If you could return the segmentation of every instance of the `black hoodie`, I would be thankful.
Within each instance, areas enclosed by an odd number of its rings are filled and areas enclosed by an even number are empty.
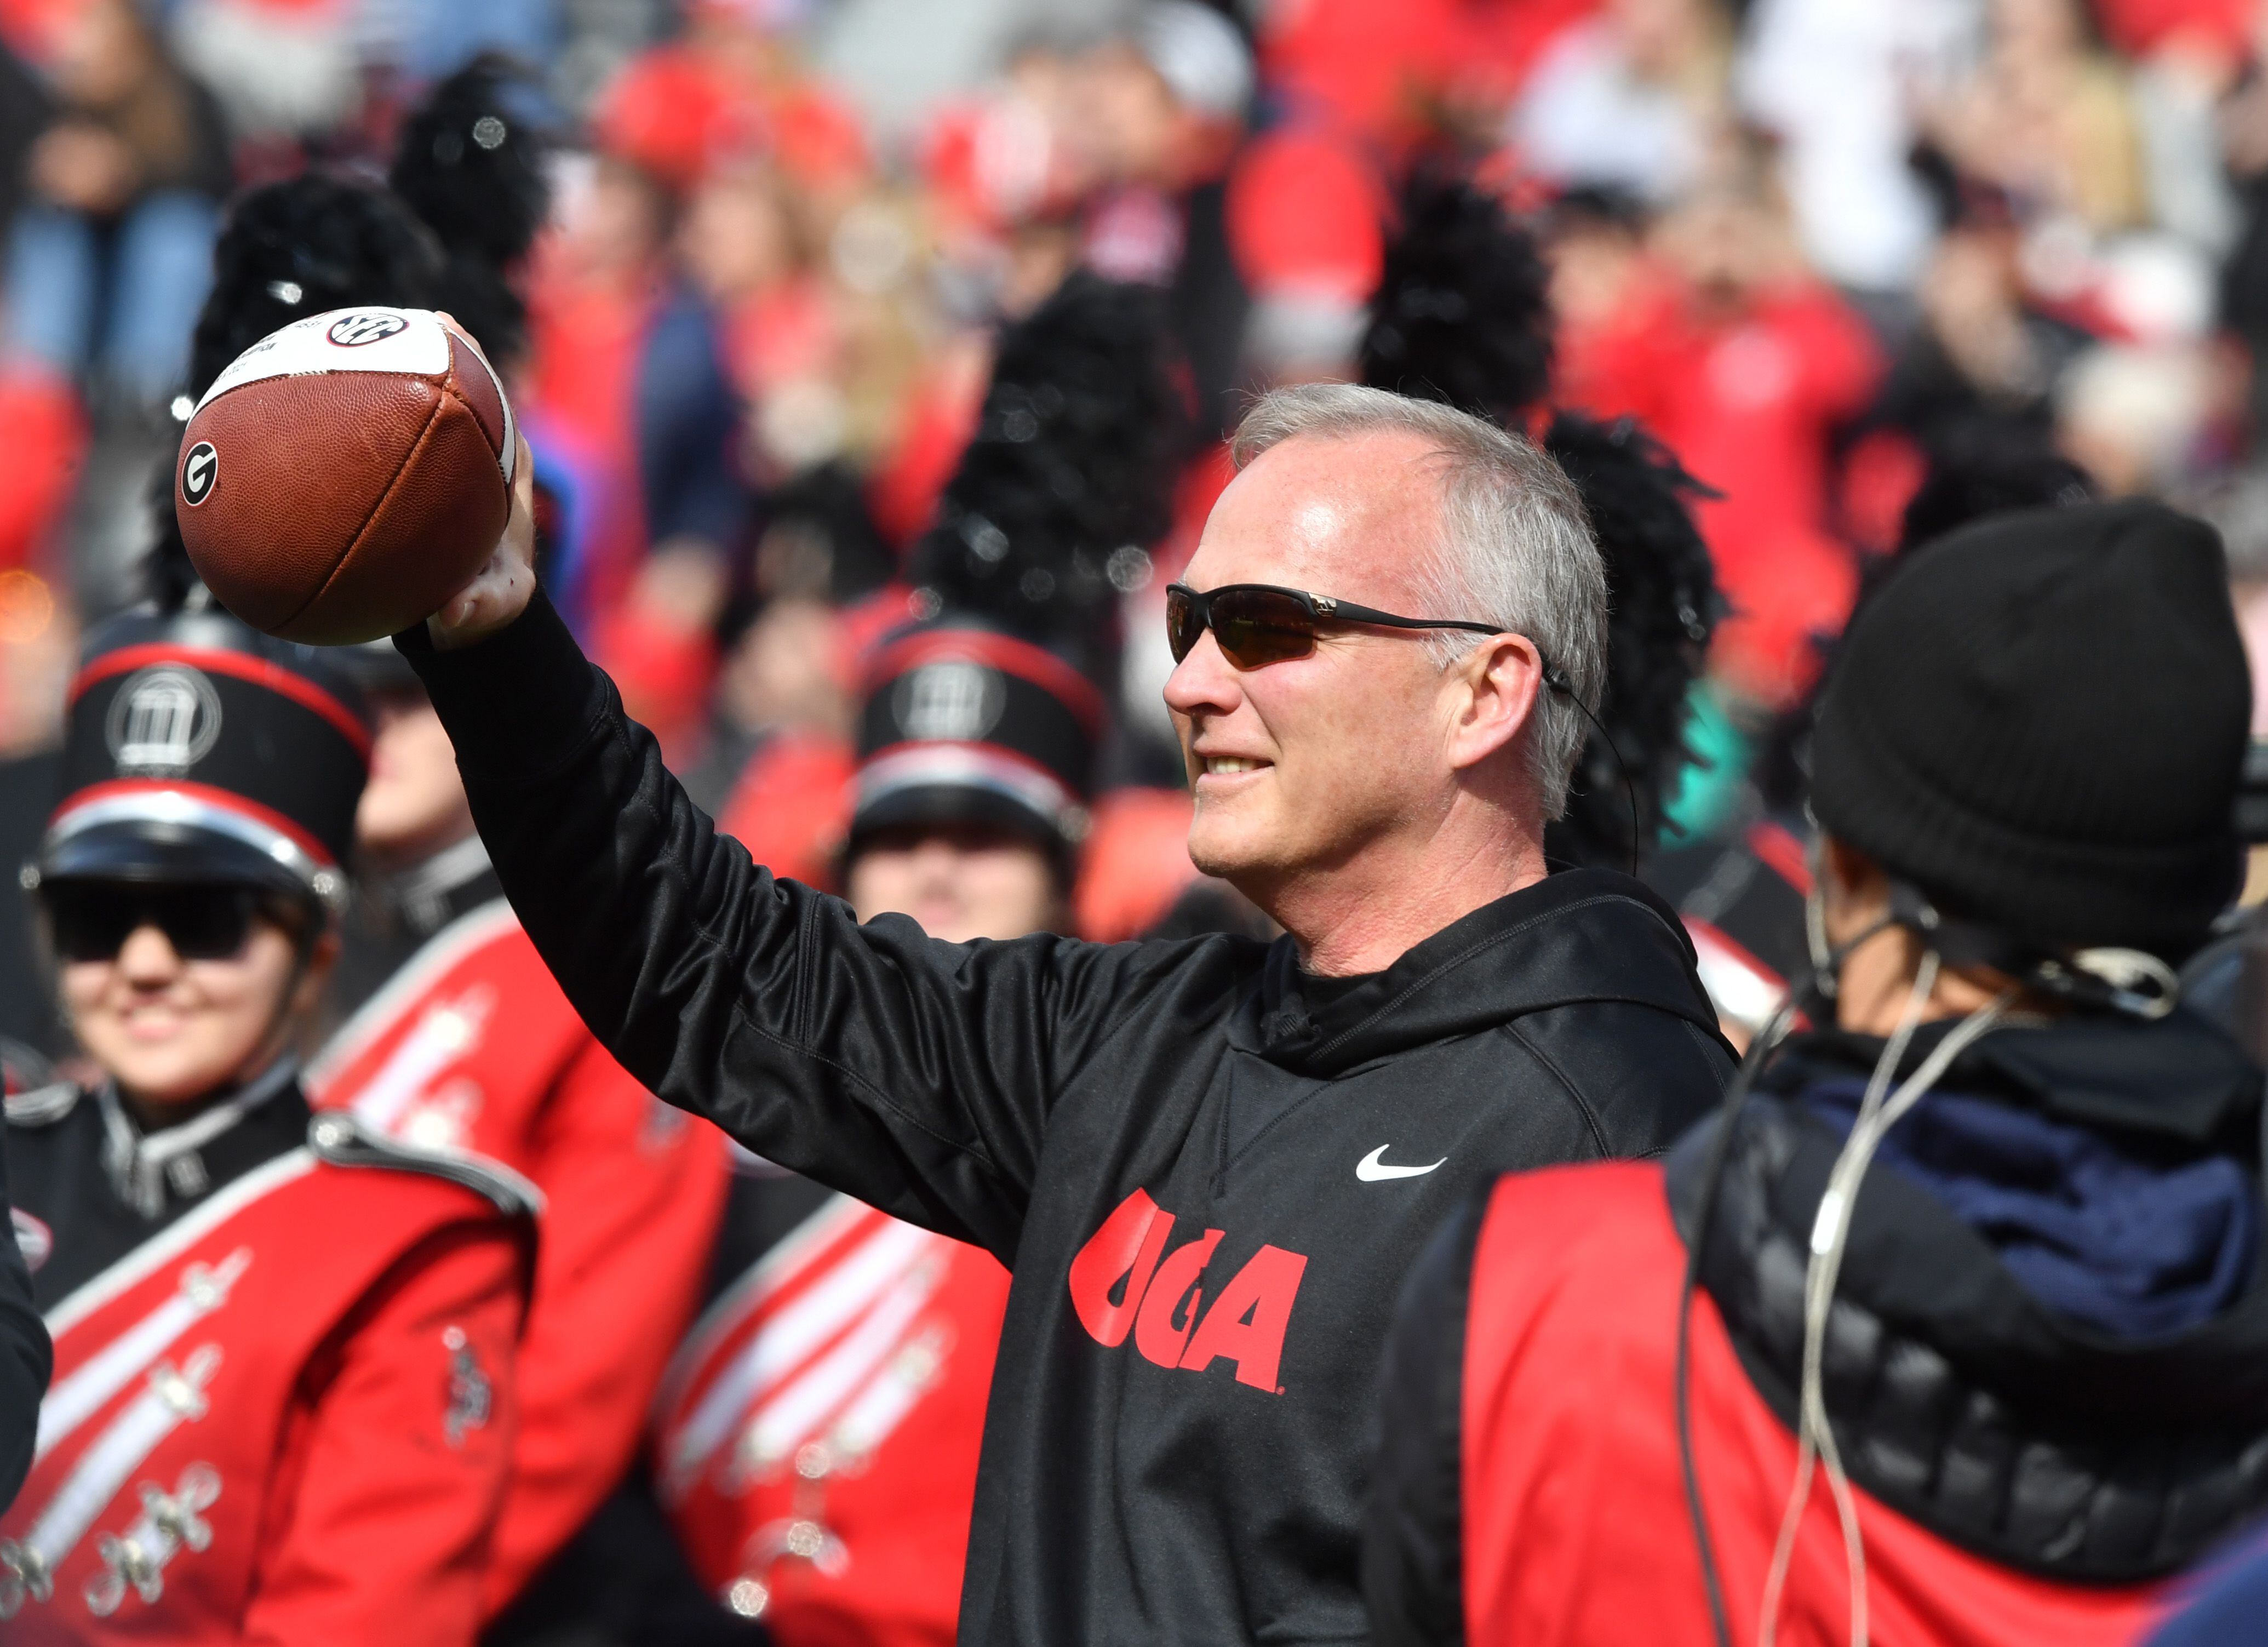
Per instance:
[[[1015,1272],[984,1436],[960,1633],[969,1643],[1352,1642],[1366,1634],[1357,1584],[1362,1433],[1388,1318],[1403,1269],[1451,1208],[1501,1170],[1658,1151],[1714,1104],[1731,1067],[1675,914],[1638,883],[1600,870],[1563,873],[1473,912],[1362,981],[1303,981],[1291,948],[1227,937],[1100,947],[1049,936],[954,947],[895,917],[860,926],[844,905],[764,873],[692,807],[616,696],[541,600],[509,631],[467,651],[436,654],[417,633],[401,639],[455,742],[484,840],[524,926],[597,1037],[643,1082],[775,1161],[918,1224],[986,1246]]]

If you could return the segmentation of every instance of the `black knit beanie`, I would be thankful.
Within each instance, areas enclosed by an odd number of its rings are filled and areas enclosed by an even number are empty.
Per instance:
[[[2153,502],[2134,501],[2009,513],[1987,520],[1915,555],[1865,604],[1839,649],[1822,696],[1814,750],[1814,809],[1823,829],[1927,893],[1943,910],[2047,947],[2129,946],[2176,957],[2195,946],[2238,888],[2242,853],[2231,821],[2250,717],[2250,679],[2230,603],[2221,544],[2213,528]]]

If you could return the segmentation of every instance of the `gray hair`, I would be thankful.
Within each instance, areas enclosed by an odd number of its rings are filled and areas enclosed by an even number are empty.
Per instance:
[[[1232,441],[1231,460],[1240,471],[1271,447],[1297,436],[1342,439],[1375,432],[1406,432],[1432,444],[1440,475],[1441,529],[1430,564],[1419,568],[1417,584],[1428,609],[1413,616],[1470,618],[1530,639],[1569,690],[1540,692],[1528,747],[1530,768],[1547,820],[1564,814],[1570,779],[1590,729],[1583,710],[1596,712],[1606,680],[1609,601],[1604,568],[1580,493],[1557,462],[1523,438],[1448,406],[1344,383],[1313,383],[1278,389],[1259,399],[1241,421]],[[1443,668],[1480,646],[1484,638],[1469,631],[1427,631],[1428,650]]]

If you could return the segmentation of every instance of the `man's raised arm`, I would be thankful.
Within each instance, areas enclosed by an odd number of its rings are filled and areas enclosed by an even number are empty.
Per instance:
[[[1049,1104],[1065,1078],[1142,995],[1140,951],[1041,936],[1001,945],[937,943],[901,917],[859,926],[847,905],[767,873],[696,808],[664,765],[652,735],[627,718],[611,682],[585,659],[550,604],[537,594],[513,622],[446,652],[423,631],[398,638],[453,740],[477,823],[512,903],[544,959],[593,1033],[632,1074],[664,1099],[713,1119],[754,1150],[903,1218],[1009,1253],[1020,1224]]]

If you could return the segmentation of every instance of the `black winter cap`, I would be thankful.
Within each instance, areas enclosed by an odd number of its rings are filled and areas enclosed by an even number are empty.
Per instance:
[[[1822,698],[1814,750],[1814,810],[1825,830],[1916,885],[1953,914],[1988,923],[2027,942],[2058,948],[2121,946],[2178,956],[2195,945],[2237,890],[2242,859],[2232,816],[2250,718],[2250,681],[2228,594],[2222,546],[2212,528],[2152,502],[2134,501],[2007,513],[1977,524],[1912,557],[1863,607],[1838,651]]]

